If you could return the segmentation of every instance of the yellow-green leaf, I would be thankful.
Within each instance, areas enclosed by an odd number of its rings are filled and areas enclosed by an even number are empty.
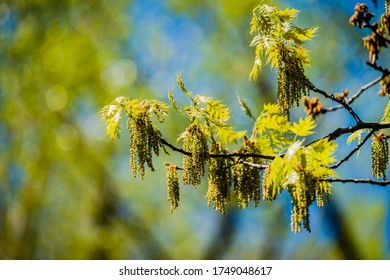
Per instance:
[[[121,114],[121,110],[117,110],[116,114],[111,118],[107,120],[107,133],[113,141],[116,137],[120,138],[120,124]]]
[[[247,103],[237,94],[237,98],[241,107],[241,108],[247,116],[255,120],[255,118],[252,113]]]
[[[177,83],[184,94],[189,95],[187,96],[191,96],[192,93],[188,91],[187,90],[185,87],[185,85],[182,79],[181,73],[178,73],[177,76]]]
[[[357,139],[359,145],[361,143],[361,139],[362,133],[363,133],[367,130],[363,129],[360,129],[362,130],[358,130],[352,133],[347,139],[347,144],[349,144],[355,140]]]
[[[243,138],[246,134],[246,132],[244,131],[239,131],[237,132],[230,128],[217,127],[218,135],[222,143],[227,144],[236,144],[239,139]]]
[[[177,107],[175,97],[174,99],[174,95],[173,91],[169,91],[168,93],[168,97],[171,105],[174,109],[175,111],[180,112],[182,111]]]
[[[386,122],[390,121],[390,101],[388,101],[388,103],[384,111],[383,118],[382,116],[382,121]]]
[[[278,12],[278,16],[284,21],[290,21],[296,18],[296,16],[300,11],[296,9],[288,9],[287,7],[287,9],[279,11]]]
[[[316,125],[314,120],[309,116],[304,119],[305,120],[301,119],[300,118],[299,123],[293,123],[292,128],[291,126],[291,131],[298,136],[306,136],[314,133],[312,130],[314,129]]]

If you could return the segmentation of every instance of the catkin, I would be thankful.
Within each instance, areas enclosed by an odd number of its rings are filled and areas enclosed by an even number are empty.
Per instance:
[[[241,208],[247,208],[250,201],[254,201],[254,206],[257,206],[260,200],[260,171],[256,168],[240,162],[236,162],[236,163],[233,167],[233,188],[234,192],[237,197],[238,201],[238,206]],[[238,153],[261,153],[255,142],[251,139],[245,138],[243,145],[238,151]],[[244,159],[246,162],[251,163],[260,164],[259,158],[249,157]]]
[[[145,113],[130,117],[129,117],[127,125],[130,130],[130,165],[132,172],[133,176],[140,174],[143,180],[145,173],[145,163],[153,172],[154,170],[152,159],[152,155],[153,151],[157,156],[159,153],[159,149],[161,145],[160,138],[161,140],[161,134],[159,130],[156,126],[152,124],[149,114]]]
[[[388,144],[384,134],[382,130],[379,134],[373,137],[371,149],[372,161],[372,176],[375,177],[379,178],[383,178],[384,182],[386,179],[386,171],[389,158],[388,149]]]
[[[178,208],[178,204],[180,196],[179,182],[177,172],[177,166],[174,165],[169,163],[165,163],[167,170],[167,198],[170,203],[170,212],[172,213],[174,209]]]
[[[208,206],[210,206],[213,201],[213,208],[223,214],[225,213],[225,206],[230,198],[230,194],[231,180],[232,174],[230,164],[227,159],[223,158],[210,158],[209,162],[208,185],[208,190],[206,196],[208,200]],[[219,143],[212,143],[210,150],[210,154],[226,154],[227,150],[222,148],[222,145]]]
[[[317,204],[321,205],[324,202],[322,197],[326,189],[321,188],[323,187],[322,182],[318,182],[318,179],[314,177],[311,173],[304,170],[301,170],[298,174],[298,180],[293,184],[288,185],[288,190],[291,196],[292,200],[293,207],[291,217],[291,228],[292,232],[297,233],[302,231],[302,225],[309,232],[311,231],[310,227],[309,218],[309,207],[317,198]]]
[[[277,82],[277,101],[280,112],[289,115],[289,111],[295,104],[298,106],[301,99],[302,95],[307,95],[309,92],[309,85],[310,83],[304,73],[304,69],[302,61],[297,57],[296,53],[289,51],[285,49],[281,49],[279,56],[279,61]]]
[[[186,129],[186,133],[184,137],[183,148],[182,149],[192,154],[190,155],[183,155],[183,184],[196,186],[200,184],[201,180],[205,173],[205,166],[209,158],[207,139],[197,124],[193,123]]]
[[[265,169],[263,174],[262,183],[262,194],[263,200],[272,200],[276,199],[276,191],[274,191],[274,187],[272,183],[273,182],[270,182],[269,178],[271,170],[271,166],[269,164]]]

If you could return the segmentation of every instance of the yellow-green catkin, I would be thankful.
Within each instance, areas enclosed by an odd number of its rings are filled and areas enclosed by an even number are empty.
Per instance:
[[[303,185],[294,185],[293,188],[294,195],[292,197],[292,203],[293,207],[291,215],[291,232],[297,233],[302,231],[302,223],[306,229],[310,232],[309,216],[309,212],[308,208],[310,204],[307,200],[307,196]]]
[[[280,112],[289,115],[289,110],[296,104],[298,107],[300,102],[303,95],[307,95],[309,92],[309,85],[310,83],[304,73],[304,69],[302,61],[298,58],[296,53],[292,51],[282,48],[279,54],[278,79],[277,77],[278,82],[277,87],[277,101]]]
[[[277,193],[277,192],[274,185],[269,178],[270,176],[271,169],[271,165],[268,165],[265,169],[263,174],[262,181],[262,196],[264,200],[269,200],[271,201],[276,199]]]
[[[307,228],[310,233],[309,220],[309,213],[307,208],[298,208],[297,206],[293,205],[293,208],[291,212],[291,231],[295,233],[298,233],[302,231],[302,223],[304,224],[305,228]]]
[[[260,170],[255,167],[249,165],[241,162],[237,161],[233,167],[232,179],[233,183],[233,190],[238,200],[238,206],[241,208],[247,208],[250,201],[254,201],[254,206],[257,206],[260,200]],[[249,154],[256,153],[260,153],[260,151],[255,142],[256,141],[246,138],[245,137],[242,147],[238,151],[238,153]],[[255,157],[246,157],[242,160],[250,164],[260,164],[260,159]]]
[[[225,206],[230,199],[230,195],[231,179],[232,175],[230,163],[226,158],[215,158],[211,157],[209,160],[208,187],[208,190],[206,196],[208,200],[208,206],[210,206],[213,201],[213,208],[223,214],[225,213]],[[226,154],[227,150],[223,148],[220,143],[212,143],[210,150],[210,154]]]
[[[291,196],[292,200],[293,207],[291,217],[291,230],[295,233],[302,232],[302,225],[309,232],[311,231],[310,227],[309,218],[309,207],[316,199],[320,192],[317,192],[317,187],[320,186],[318,180],[309,173],[303,170],[302,170],[297,174],[298,178],[295,184],[288,185],[288,190]]]
[[[154,170],[152,159],[152,155],[153,151],[157,156],[159,153],[159,149],[161,145],[160,138],[161,140],[161,134],[159,130],[156,126],[152,124],[149,114],[145,113],[141,113],[133,117],[129,117],[127,125],[130,130],[130,166],[132,171],[133,177],[140,173],[142,178],[144,178],[145,172],[145,163],[153,172]]]
[[[386,170],[389,158],[388,149],[388,144],[385,136],[383,131],[382,131],[377,134],[377,135],[373,137],[372,142],[371,152],[372,158],[372,176],[379,178],[383,178],[383,180],[386,180]]]
[[[180,194],[179,181],[177,171],[177,166],[174,165],[169,163],[165,163],[167,170],[167,198],[170,203],[170,212],[172,213],[174,209],[177,209],[180,196]]]
[[[192,123],[186,130],[183,142],[183,150],[187,152],[191,153],[191,155],[183,155],[183,175],[182,179],[184,185],[192,185],[195,187],[201,183],[201,180],[205,173],[205,166],[209,158],[207,139],[203,132],[196,123]]]
[[[322,181],[324,182],[317,182],[316,185],[315,194],[318,208],[319,207],[323,207],[325,203],[325,201],[329,202],[329,197],[331,193],[331,184],[328,182]]]

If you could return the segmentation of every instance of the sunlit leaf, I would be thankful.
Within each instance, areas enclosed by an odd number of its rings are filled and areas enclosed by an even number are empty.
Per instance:
[[[291,160],[297,151],[301,148],[303,141],[301,140],[302,141],[298,141],[289,146],[286,154],[286,158],[289,160]]]
[[[383,116],[381,120],[384,122],[386,122],[390,121],[390,101],[388,101],[387,105],[384,111]]]
[[[352,133],[351,134],[347,139],[347,144],[349,144],[353,142],[353,141],[357,139],[359,145],[361,142],[362,133],[366,132],[366,130],[364,129],[360,129],[362,130],[358,130]]]
[[[174,109],[175,111],[180,112],[182,111],[177,107],[176,103],[176,99],[174,97],[174,93],[173,91],[169,91],[168,93],[168,97],[171,105]]]
[[[185,87],[185,85],[182,79],[182,77],[181,73],[178,73],[177,76],[177,84],[178,84],[180,88],[183,93],[189,96],[191,96],[192,93],[188,91],[187,90]]]
[[[228,128],[218,127],[217,130],[219,139],[220,139],[222,143],[227,144],[237,144],[238,142],[238,140],[242,139],[246,134],[246,132],[244,131],[239,131],[237,132],[230,128]]]
[[[304,119],[300,119],[298,123],[293,123],[292,128],[291,126],[291,131],[298,136],[306,136],[310,135],[314,133],[312,130],[314,129],[316,125],[314,120],[309,116]]]
[[[237,98],[241,107],[241,108],[247,116],[255,120],[255,118],[251,112],[251,111],[247,103],[237,94]]]

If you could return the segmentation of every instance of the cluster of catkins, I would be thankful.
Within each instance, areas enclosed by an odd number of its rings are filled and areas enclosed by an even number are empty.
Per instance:
[[[302,61],[298,58],[296,53],[294,51],[290,51],[286,49],[282,49],[279,53],[278,78],[277,79],[278,82],[277,87],[277,100],[280,112],[289,115],[289,111],[296,103],[297,107],[301,101],[302,95],[308,95],[309,91],[310,82],[304,73],[304,69]]]
[[[262,195],[264,200],[275,200],[281,189],[286,188],[290,194],[292,199],[291,202],[293,206],[291,213],[291,231],[295,233],[302,231],[302,225],[306,230],[310,232],[309,213],[309,207],[315,200],[320,208],[324,205],[324,198],[328,199],[330,192],[329,182],[319,181],[314,175],[300,166],[295,167],[300,171],[293,174],[298,177],[292,183],[276,186],[274,185],[273,180],[270,180],[270,176],[272,168],[272,164],[270,163],[264,171],[262,182]]]
[[[254,200],[254,204],[256,207],[260,200],[260,173],[258,169],[250,165],[251,164],[260,164],[260,158],[249,157],[244,160],[249,164],[235,164],[233,167],[233,190],[237,197],[238,201],[238,206],[241,208],[247,208],[250,201]],[[260,151],[254,140],[245,137],[242,147],[238,151],[239,153],[256,154],[260,153]]]
[[[207,139],[203,132],[197,124],[193,123],[186,130],[183,142],[183,149],[192,155],[184,155],[183,160],[183,185],[193,185],[194,187],[200,184],[201,180],[205,173],[205,166],[209,158]]]
[[[215,158],[211,157],[209,161],[208,188],[206,196],[208,200],[208,206],[210,206],[213,201],[213,208],[223,214],[225,213],[225,206],[230,199],[230,189],[232,181],[232,175],[231,164],[228,159],[221,157]],[[219,143],[212,143],[210,150],[210,154],[227,154],[227,150]]]
[[[141,177],[144,178],[145,170],[145,164],[154,172],[154,168],[152,162],[152,152],[159,156],[159,152],[161,144],[161,133],[159,129],[151,122],[149,113],[145,112],[146,113],[140,113],[134,116],[128,118],[127,125],[130,130],[130,165],[133,175],[141,174]]]
[[[260,171],[255,167],[249,165],[252,164],[259,164],[261,159],[249,157],[245,157],[245,163],[240,159],[231,159],[222,155],[228,155],[228,151],[220,142],[212,142],[209,151],[206,137],[199,126],[195,122],[186,129],[183,141],[183,151],[187,153],[183,157],[183,167],[178,167],[170,163],[166,163],[167,171],[167,183],[168,199],[171,211],[177,208],[179,199],[179,182],[177,170],[182,169],[182,180],[184,185],[192,185],[195,187],[201,183],[201,179],[205,174],[206,165],[208,162],[208,188],[206,196],[208,202],[208,206],[212,205],[215,210],[225,213],[225,206],[230,201],[231,193],[231,186],[238,203],[239,207],[244,208],[248,207],[250,201],[254,201],[255,207],[260,200]],[[244,154],[246,153],[253,154],[261,152],[254,141],[245,137],[242,147],[235,152]]]

